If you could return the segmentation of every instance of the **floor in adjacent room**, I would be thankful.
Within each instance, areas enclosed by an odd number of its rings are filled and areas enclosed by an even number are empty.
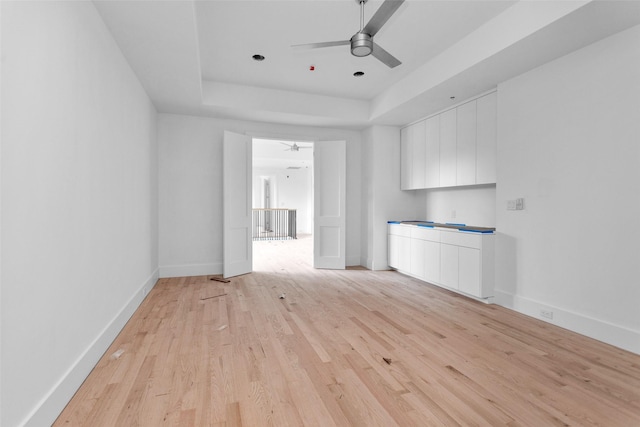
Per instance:
[[[109,349],[56,422],[55,426],[165,426],[395,426],[483,425],[536,426],[563,425],[640,426],[640,356],[613,347],[495,305],[486,305],[391,271],[371,272],[358,267],[340,271],[312,269],[311,236],[302,236],[296,240],[255,242],[254,247],[254,272],[223,283],[205,277],[161,279]]]

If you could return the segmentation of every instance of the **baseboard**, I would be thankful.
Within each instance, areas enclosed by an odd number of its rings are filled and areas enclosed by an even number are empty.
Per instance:
[[[346,266],[360,266],[361,264],[361,262],[360,257],[356,256],[357,257],[346,257]]]
[[[178,265],[160,266],[159,271],[159,278],[183,277],[199,276],[219,274],[223,273],[223,263],[211,263],[209,264],[194,264]]]
[[[591,317],[554,306],[538,301],[501,291],[495,289],[495,296],[494,303],[526,315],[561,327],[617,347],[640,355],[640,332]],[[550,319],[541,315],[542,310],[552,313],[553,318]]]
[[[138,289],[120,311],[98,335],[94,340],[46,396],[38,404],[21,425],[34,427],[52,425],[108,348],[140,305],[148,293],[155,285],[158,280],[158,268],[151,275]]]

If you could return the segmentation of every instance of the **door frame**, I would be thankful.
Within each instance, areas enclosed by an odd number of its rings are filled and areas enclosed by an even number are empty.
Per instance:
[[[328,139],[324,137],[312,137],[303,134],[297,135],[272,133],[266,132],[247,132],[246,135],[250,136],[253,144],[253,139],[260,139],[284,141],[298,141],[313,142],[314,152],[318,143],[335,141],[332,139]],[[317,165],[314,157],[313,166],[313,170],[311,176],[312,184],[311,188],[312,192],[311,199],[313,205],[311,209],[312,214],[311,225],[313,232],[314,243],[313,254],[315,259],[315,241],[318,236],[315,235],[315,225],[316,221],[315,214],[315,198],[317,190],[317,184],[314,179],[315,171]],[[347,190],[346,185],[346,156],[347,158],[346,147],[347,143],[345,138],[339,140],[345,143],[344,157],[345,167],[345,176],[344,197],[346,201],[346,194]],[[347,229],[346,220],[346,209],[344,215],[344,230],[345,242],[346,240]],[[346,268],[346,250],[344,255],[345,263]],[[313,260],[311,260],[312,266],[313,264]]]

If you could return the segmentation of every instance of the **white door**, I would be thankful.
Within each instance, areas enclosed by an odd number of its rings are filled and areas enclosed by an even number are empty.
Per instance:
[[[223,274],[225,278],[252,272],[252,239],[251,230],[252,220],[251,211],[252,149],[251,137],[225,131],[223,147]]]
[[[345,212],[346,192],[346,141],[317,141],[314,145],[314,268],[345,269],[346,264],[345,247],[345,234],[346,216]]]

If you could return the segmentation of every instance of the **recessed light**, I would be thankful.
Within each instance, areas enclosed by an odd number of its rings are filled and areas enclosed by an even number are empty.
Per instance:
[[[450,99],[453,100],[455,99],[455,96],[450,96]]]
[[[364,75],[365,73],[361,71],[358,71],[353,74],[355,77],[359,77]]]
[[[264,56],[259,54],[256,54],[252,56],[253,59],[257,61],[262,61],[266,58]]]

